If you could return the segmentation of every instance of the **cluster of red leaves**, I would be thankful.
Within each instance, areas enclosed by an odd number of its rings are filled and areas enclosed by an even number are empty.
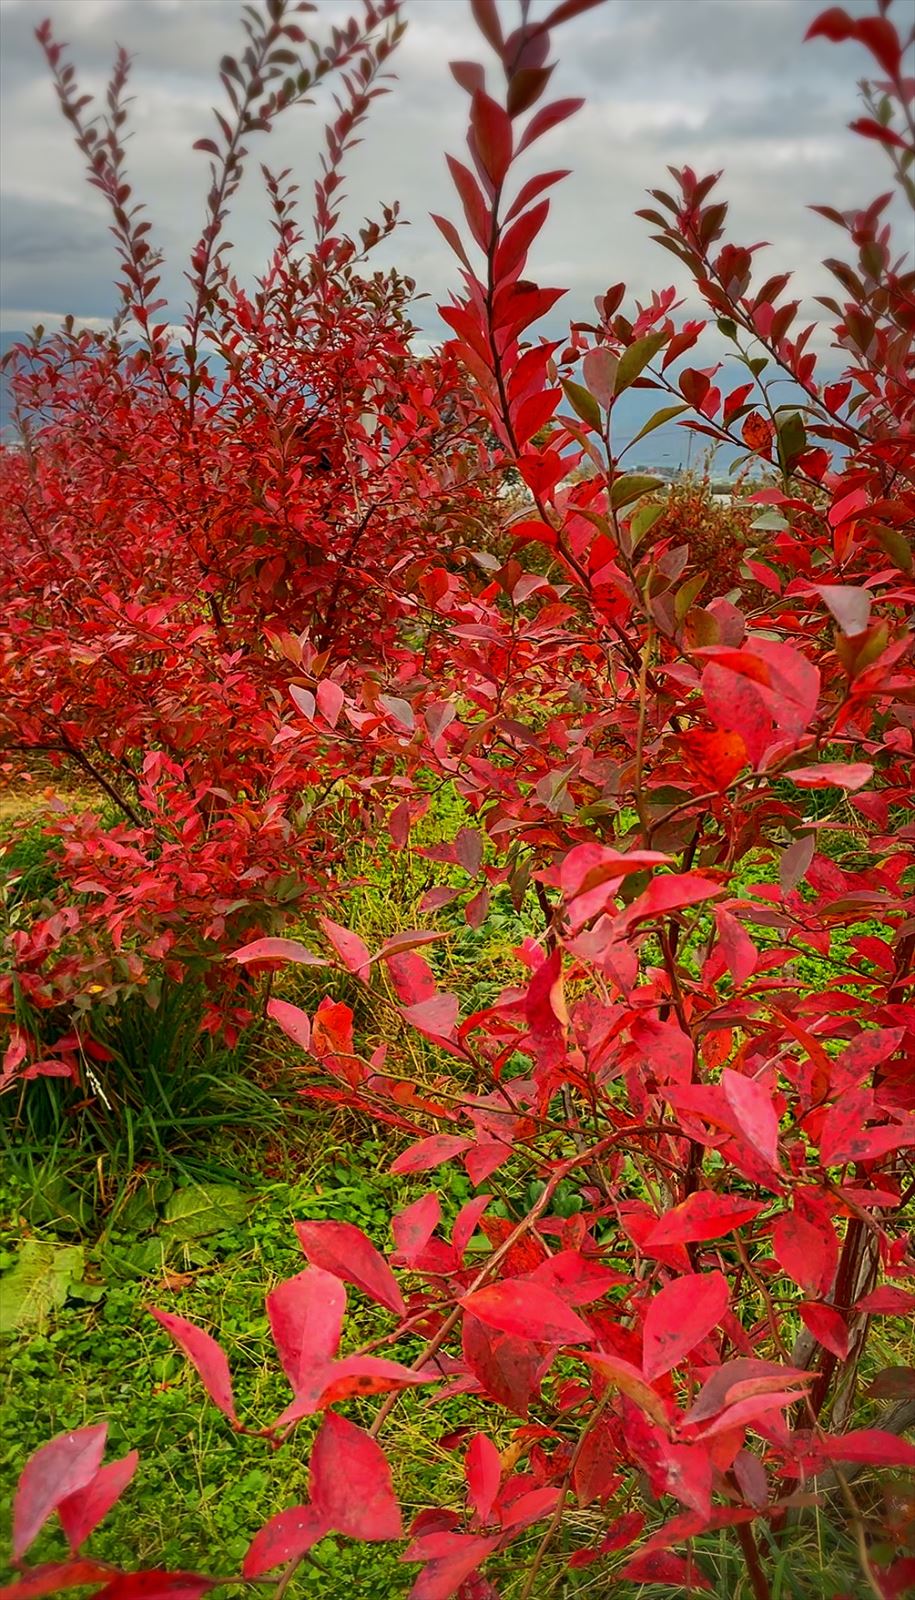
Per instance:
[[[332,201],[343,160],[404,25],[388,2],[335,34],[315,73],[301,62],[296,97],[330,72],[342,79],[341,97],[316,193],[316,243],[304,252],[288,177],[265,174],[277,234],[276,252],[252,295],[233,280],[219,241],[222,215],[241,170],[238,140],[270,122],[277,109],[268,85],[283,81],[302,32],[290,7],[274,9],[253,32],[248,75],[266,98],[253,106],[224,63],[224,79],[236,112],[235,131],[219,118],[227,149],[202,140],[212,157],[212,216],[191,265],[192,300],[182,347],[154,319],[158,261],[124,175],[120,134],[127,61],[120,61],[104,118],[89,121],[70,67],[47,29],[39,33],[93,179],[111,201],[123,267],[124,314],[114,337],[70,330],[18,350],[12,381],[22,429],[20,445],[2,451],[4,522],[0,571],[3,742],[9,763],[51,762],[93,786],[109,815],[58,806],[48,819],[62,881],[53,902],[19,910],[0,983],[0,1007],[33,1017],[15,1036],[7,1076],[24,1060],[39,1073],[49,1045],[98,1004],[108,1005],[160,972],[177,979],[292,909],[326,897],[347,840],[367,823],[387,763],[377,673],[404,626],[416,623],[418,599],[404,570],[466,544],[466,527],[491,507],[496,493],[479,471],[489,460],[453,355],[418,358],[410,351],[409,284],[394,274],[366,273],[363,258],[397,221],[392,209],[355,244],[340,232]],[[352,738],[336,729],[345,684],[354,687],[366,710]]]
[[[476,1396],[516,1424],[505,1452],[485,1432],[448,1434],[440,1444],[464,1452],[465,1501],[418,1514],[404,1559],[420,1564],[413,1600],[480,1600],[497,1592],[480,1565],[542,1526],[519,1596],[535,1596],[544,1561],[606,1562],[618,1580],[709,1589],[691,1539],[733,1528],[756,1600],[771,1593],[754,1523],[782,1531],[789,1516],[840,1489],[870,1591],[897,1600],[913,1582],[904,1533],[859,1504],[850,1481],[862,1467],[915,1467],[898,1415],[858,1427],[856,1377],[872,1319],[915,1309],[908,1219],[915,1140],[915,833],[910,822],[915,680],[910,623],[915,489],[912,275],[894,260],[885,199],[839,222],[854,243],[854,264],[833,264],[847,300],[831,305],[844,375],[821,382],[813,335],[780,274],[756,285],[753,248],[723,242],[728,211],[687,168],[649,218],[692,277],[733,356],[711,369],[683,366],[705,324],[676,325],[673,288],[626,315],[618,284],[562,345],[532,331],[560,296],[529,277],[528,254],[546,218],[550,171],[512,191],[513,162],[578,106],[567,99],[539,106],[551,75],[549,30],[590,3],[567,0],[506,36],[494,0],[473,0],[473,12],[503,71],[499,98],[475,63],[453,68],[469,98],[469,163],[450,163],[467,228],[439,221],[461,264],[463,291],[443,310],[479,413],[526,484],[529,499],[511,529],[518,553],[475,581],[430,557],[412,576],[426,627],[399,632],[379,674],[300,696],[283,750],[308,749],[315,715],[328,718],[327,748],[343,760],[357,739],[381,744],[398,780],[384,789],[392,845],[404,850],[423,804],[420,771],[455,783],[473,821],[435,857],[466,872],[468,922],[483,922],[493,889],[537,896],[545,930],[518,948],[519,982],[467,1017],[423,953],[436,931],[403,932],[373,954],[355,933],[322,917],[320,951],[283,939],[257,939],[235,952],[237,965],[329,964],[368,986],[383,967],[399,1019],[433,1044],[434,1078],[421,1085],[389,1069],[387,1047],[360,1053],[351,1008],[328,995],[313,1015],[274,999],[269,1013],[305,1054],[314,1096],[349,1106],[411,1134],[391,1170],[412,1176],[460,1161],[478,1192],[448,1225],[434,1187],[394,1218],[390,1261],[350,1224],[299,1223],[308,1269],[267,1296],[267,1315],[293,1401],[264,1426],[237,1418],[226,1357],[209,1334],[174,1315],[156,1312],[231,1423],[280,1444],[302,1417],[324,1414],[311,1460],[310,1501],[280,1510],[252,1542],[245,1574],[291,1569],[326,1532],[394,1539],[401,1527],[378,1434],[405,1386]],[[742,595],[704,599],[686,544],[645,539],[659,515],[653,479],[627,472],[614,448],[614,409],[632,384],[664,397],[652,426],[677,416],[715,441],[743,442],[770,478],[754,496],[766,549],[742,566]],[[903,75],[905,48],[882,0],[874,19],[826,11],[809,33],[863,42],[878,61],[876,116],[905,198],[912,199],[913,83]],[[17,1558],[47,1515],[97,1484],[101,1446],[59,1494],[32,1459],[18,1492]],[[338,1356],[347,1282],[390,1312],[395,1325],[367,1348]],[[387,1395],[368,1433],[343,1421],[334,1406],[370,1392]],[[203,1594],[215,1579],[145,1573],[143,1594]],[[574,1505],[598,1508],[601,1536],[577,1549],[564,1512]],[[511,1194],[537,1192],[508,1218],[494,1215],[487,1183],[497,1171]],[[810,951],[832,967],[829,986],[811,992],[792,965]],[[741,861],[778,856],[778,882],[736,879]],[[420,1333],[425,1346],[408,1367],[374,1353]],[[806,816],[806,790],[840,792],[834,815]],[[107,1600],[131,1594],[131,1578],[97,1574]],[[531,542],[550,554],[545,572],[528,571],[519,557]],[[839,822],[855,833],[855,860],[830,848]],[[582,1208],[563,1216],[559,1188],[575,1183]],[[39,1569],[10,1593],[49,1593]],[[489,1244],[479,1266],[466,1259],[475,1233]],[[86,1434],[47,1446],[81,1453]],[[425,902],[431,912],[457,894],[446,887]],[[332,1479],[361,1486],[341,1503]],[[786,375],[803,400],[781,401]]]
[[[662,514],[645,535],[647,549],[661,556],[661,542],[667,540],[674,549],[686,545],[690,558],[683,572],[685,581],[700,574],[704,581],[696,591],[707,601],[733,592],[740,595],[742,605],[755,599],[743,565],[753,557],[753,545],[766,542],[765,530],[753,531],[753,522],[758,513],[742,499],[738,488],[733,495],[716,495],[707,475],[671,484],[665,493]]]

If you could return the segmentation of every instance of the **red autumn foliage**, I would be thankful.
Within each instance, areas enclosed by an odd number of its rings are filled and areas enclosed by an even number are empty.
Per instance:
[[[474,578],[429,550],[425,502],[410,512],[416,559],[384,573],[383,657],[367,667],[347,634],[320,643],[339,693],[304,683],[280,716],[282,762],[370,772],[400,849],[422,807],[421,771],[455,782],[473,821],[437,858],[465,868],[471,922],[495,888],[536,895],[544,932],[518,949],[519,982],[467,1017],[408,935],[376,953],[330,919],[322,924],[327,963],[363,983],[389,968],[402,1020],[433,1044],[434,1082],[414,1085],[387,1071],[384,1050],[362,1056],[350,1008],[331,996],[311,1020],[289,1005],[273,1015],[306,1053],[314,1092],[410,1133],[395,1169],[420,1173],[457,1160],[481,1190],[448,1229],[434,1190],[394,1220],[394,1265],[351,1224],[303,1221],[297,1231],[310,1267],[267,1300],[271,1327],[295,1399],[273,1422],[236,1421],[227,1359],[211,1335],[157,1311],[232,1424],[282,1444],[302,1418],[321,1412],[307,1503],[280,1510],[252,1542],[246,1575],[299,1561],[327,1531],[370,1540],[399,1537],[401,1521],[379,1437],[403,1387],[479,1396],[515,1434],[503,1453],[485,1431],[461,1440],[466,1498],[415,1516],[404,1560],[420,1565],[413,1600],[497,1593],[479,1571],[537,1526],[536,1549],[516,1594],[531,1600],[546,1562],[609,1562],[615,1582],[710,1589],[695,1537],[730,1529],[756,1600],[771,1595],[760,1527],[779,1539],[790,1515],[839,1486],[869,1590],[894,1600],[910,1579],[911,1561],[853,1486],[857,1469],[915,1466],[896,1413],[862,1427],[854,1387],[872,1313],[907,1307],[914,1266],[908,1224],[915,1133],[915,837],[910,820],[915,682],[910,623],[915,509],[913,274],[894,257],[885,196],[851,217],[827,212],[851,239],[853,261],[830,263],[844,299],[826,303],[844,373],[830,376],[783,275],[757,274],[758,249],[726,242],[727,206],[687,167],[645,215],[695,283],[730,352],[712,369],[683,366],[703,325],[678,326],[673,288],[627,314],[624,286],[614,286],[565,345],[535,332],[560,295],[535,283],[528,264],[555,172],[513,188],[514,161],[578,106],[564,99],[546,105],[551,29],[589,4],[570,0],[506,33],[495,0],[474,0],[473,14],[502,71],[498,93],[475,63],[453,69],[469,98],[469,163],[450,163],[465,222],[439,221],[462,266],[462,289],[442,312],[453,332],[441,369],[464,374],[458,411],[472,438],[495,433],[494,474],[511,464],[528,488],[511,555]],[[663,416],[754,453],[762,553],[737,568],[738,595],[703,600],[687,543],[651,541],[653,481],[628,472],[614,448],[614,408],[629,385],[658,390]],[[828,10],[809,33],[864,44],[881,73],[870,99],[904,199],[912,199],[913,85],[902,73],[905,48],[884,2],[870,19]],[[17,1557],[60,1503],[38,1456],[25,1468],[16,1503]],[[347,1283],[390,1314],[389,1332],[366,1349],[338,1358]],[[500,1169],[536,1184],[511,1218],[490,1216],[486,1181]],[[41,487],[59,471],[54,428],[9,469]],[[812,992],[792,965],[808,950],[833,962],[832,986]],[[359,1393],[387,1394],[367,1431],[333,1409]],[[105,1471],[92,1430],[45,1448]],[[567,1512],[576,1503],[601,1507],[600,1536],[583,1545]],[[133,386],[170,369],[163,335],[153,334]],[[408,1366],[375,1355],[419,1331],[426,1342]],[[176,388],[197,427],[196,347]],[[160,1592],[202,1595],[213,1579],[172,1573]],[[256,626],[240,562],[229,609]],[[315,953],[253,943],[238,963]],[[747,889],[737,869],[765,857],[780,869]],[[827,815],[808,814],[809,790],[841,792]],[[200,271],[218,302],[226,285],[204,249]],[[49,1583],[82,1582],[87,1558],[76,1555]],[[10,1594],[51,1592],[36,1568]],[[855,833],[854,857],[835,849],[838,820]],[[112,1574],[98,1594],[128,1595],[132,1577]],[[470,1265],[464,1252],[478,1229],[490,1247]],[[530,543],[548,552],[536,572],[521,559]],[[92,1476],[81,1468],[72,1492],[92,1495]],[[559,1195],[573,1185],[581,1205],[570,1214]]]

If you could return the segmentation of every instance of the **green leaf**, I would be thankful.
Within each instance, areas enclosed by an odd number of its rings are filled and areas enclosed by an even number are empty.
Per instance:
[[[201,1184],[175,1191],[166,1205],[163,1218],[163,1227],[171,1238],[182,1242],[231,1229],[244,1221],[247,1211],[247,1203],[243,1195],[234,1186],[222,1184]]]
[[[726,317],[720,317],[717,322],[718,330],[728,339],[735,339],[737,334],[737,327],[736,323],[732,318]]]
[[[103,1299],[107,1291],[103,1284],[75,1281],[69,1287],[69,1297],[73,1300],[86,1303],[97,1303]]]
[[[32,1327],[43,1331],[51,1311],[63,1305],[72,1284],[82,1280],[86,1255],[82,1247],[32,1239],[23,1243],[15,1267],[0,1280],[0,1333],[7,1334],[21,1328]]]
[[[562,380],[562,387],[567,399],[576,413],[580,418],[598,431],[602,430],[602,418],[599,404],[587,388],[571,379]]]
[[[882,525],[875,529],[878,540],[886,553],[898,568],[908,574],[913,573],[913,552],[906,537],[899,529]]]
[[[778,443],[779,453],[783,466],[786,466],[804,452],[807,441],[806,431],[801,415],[795,411],[780,419],[778,423]]]
[[[660,409],[648,420],[630,442],[630,446],[634,444],[656,429],[689,409],[686,404],[678,404]]]
[[[615,378],[614,393],[616,397],[634,382],[657,353],[667,342],[667,334],[660,332],[654,332],[636,341],[621,355]]]
[[[675,596],[674,603],[675,615],[678,621],[682,621],[707,580],[708,574],[704,572],[696,574],[680,587]]]
[[[785,529],[790,525],[785,517],[776,510],[767,510],[754,519],[750,526],[754,529],[761,530],[779,531]]]
[[[43,1168],[36,1177],[34,1190],[23,1207],[23,1213],[33,1228],[50,1227],[60,1233],[81,1233],[90,1222],[92,1209],[88,1196],[69,1182],[63,1174],[46,1174]]]
[[[102,1252],[100,1266],[106,1278],[116,1282],[125,1282],[152,1276],[164,1268],[163,1245],[157,1237],[133,1242],[126,1245],[112,1243]]]
[[[645,505],[639,507],[632,516],[629,530],[633,553],[637,546],[655,523],[662,517],[666,508],[662,505]]]
[[[643,474],[624,474],[613,482],[610,496],[611,506],[615,511],[629,504],[643,495],[661,487],[661,480],[655,477]]]

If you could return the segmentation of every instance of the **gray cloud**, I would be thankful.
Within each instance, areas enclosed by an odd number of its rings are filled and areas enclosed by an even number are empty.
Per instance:
[[[880,153],[844,127],[856,111],[854,79],[868,68],[858,47],[800,43],[820,0],[611,0],[558,32],[557,94],[586,94],[587,109],[544,141],[529,166],[572,166],[574,174],[559,191],[537,255],[537,272],[546,281],[568,284],[567,314],[582,316],[607,284],[624,278],[639,297],[677,278],[677,262],[650,242],[649,229],[632,215],[650,186],[665,186],[667,163],[727,172],[721,190],[731,201],[735,238],[772,240],[773,269],[794,266],[802,294],[822,293],[827,281],[818,260],[835,247],[834,229],[805,208],[821,198],[846,209],[868,197],[884,182]],[[103,205],[85,181],[32,34],[46,12],[68,41],[87,91],[102,91],[116,40],[135,55],[130,176],[169,258],[162,282],[173,312],[181,305],[183,269],[206,187],[206,160],[189,146],[210,130],[219,56],[240,47],[236,0],[2,0],[2,284],[5,326],[24,326],[26,311],[103,316],[112,309],[113,254]],[[405,0],[410,27],[397,57],[394,92],[376,105],[363,142],[348,164],[346,221],[354,227],[381,202],[399,198],[410,223],[385,248],[378,263],[398,263],[429,295],[418,315],[427,328],[437,327],[434,306],[456,279],[449,254],[427,216],[430,209],[456,213],[443,153],[461,150],[466,100],[447,72],[447,59],[481,53],[466,0]],[[307,204],[327,102],[289,113],[251,155],[297,172]],[[271,245],[266,208],[256,180],[248,178],[231,229],[240,277],[254,275]],[[322,34],[349,9],[335,0],[321,0],[311,24]],[[866,0],[849,0],[852,11],[869,10]]]

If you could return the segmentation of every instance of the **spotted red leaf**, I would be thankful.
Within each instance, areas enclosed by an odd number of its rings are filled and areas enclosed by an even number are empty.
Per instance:
[[[472,1143],[471,1139],[458,1135],[430,1135],[397,1156],[391,1164],[390,1171],[396,1174],[409,1174],[430,1170],[439,1166],[470,1148]]]
[[[778,1121],[770,1090],[760,1081],[725,1068],[722,1075],[722,1084],[726,1098],[741,1134],[770,1167],[777,1165]]]

